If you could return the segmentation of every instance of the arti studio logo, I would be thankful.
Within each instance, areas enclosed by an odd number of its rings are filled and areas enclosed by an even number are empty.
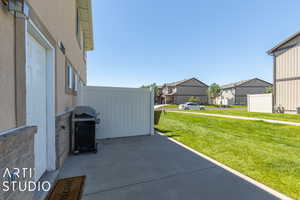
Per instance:
[[[18,191],[23,192],[44,191],[48,192],[51,188],[51,183],[48,181],[32,181],[34,178],[34,169],[32,168],[15,168],[11,169],[7,168],[3,170],[2,179],[2,183],[0,183],[0,190],[6,192],[11,192]]]

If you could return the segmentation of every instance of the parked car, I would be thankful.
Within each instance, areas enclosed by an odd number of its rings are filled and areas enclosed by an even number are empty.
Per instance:
[[[186,104],[180,104],[178,108],[181,110],[205,110],[205,106],[201,105],[197,103],[189,102],[184,103]]]

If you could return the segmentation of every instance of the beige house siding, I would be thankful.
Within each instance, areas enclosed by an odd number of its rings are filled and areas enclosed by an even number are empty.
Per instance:
[[[14,21],[13,17],[5,12],[1,8],[0,10],[0,45],[1,43],[0,52],[0,94],[2,94],[0,97],[0,131],[16,127],[15,102],[15,79],[14,56]]]
[[[276,86],[276,105],[279,106],[279,105],[284,107],[286,109],[284,110],[295,112],[297,107],[300,107],[300,80],[290,80],[288,81],[277,81]]]
[[[297,37],[288,42],[280,47],[277,51],[273,52],[273,56],[275,57],[274,61],[274,65],[275,69],[274,70],[275,91],[274,106],[283,106],[286,111],[295,112],[298,106],[300,108],[300,66],[300,46],[296,44],[300,43],[300,36]]]
[[[280,54],[276,57],[276,79],[280,79],[296,77],[300,77],[300,46],[296,46],[296,47],[289,49],[286,51]]]

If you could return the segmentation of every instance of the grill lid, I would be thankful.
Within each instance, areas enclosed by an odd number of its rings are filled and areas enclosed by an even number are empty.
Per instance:
[[[73,113],[74,111],[75,118],[96,118],[97,116],[95,109],[91,108],[93,107],[85,106],[78,106],[74,109]]]

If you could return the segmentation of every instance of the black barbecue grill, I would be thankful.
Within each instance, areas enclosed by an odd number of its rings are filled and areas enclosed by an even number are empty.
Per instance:
[[[99,120],[98,115],[94,109],[88,106],[79,106],[74,109],[72,119],[72,123],[73,137],[71,138],[72,150],[74,154],[77,154],[83,152],[97,152],[97,146],[95,134],[96,132],[96,125],[100,123],[100,118]]]

